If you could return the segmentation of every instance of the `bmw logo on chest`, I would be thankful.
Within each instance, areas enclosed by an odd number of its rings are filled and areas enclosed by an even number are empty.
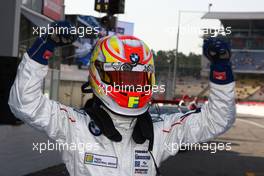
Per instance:
[[[96,125],[94,121],[90,121],[89,126],[89,131],[95,136],[99,136],[103,133],[102,132]]]
[[[139,62],[140,58],[138,54],[137,53],[133,53],[130,55],[130,59],[132,63],[136,63]]]

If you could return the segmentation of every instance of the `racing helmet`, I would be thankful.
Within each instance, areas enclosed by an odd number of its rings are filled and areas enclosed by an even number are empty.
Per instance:
[[[148,109],[152,94],[152,88],[155,83],[154,66],[153,55],[148,46],[141,40],[133,36],[121,35],[112,35],[99,39],[93,51],[90,62],[89,69],[89,81],[94,94],[100,99],[107,108],[116,113],[127,116],[136,116],[142,114],[148,110]]]

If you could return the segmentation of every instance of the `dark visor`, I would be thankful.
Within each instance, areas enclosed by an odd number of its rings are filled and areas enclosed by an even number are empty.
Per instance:
[[[151,77],[153,73],[148,72],[130,71],[104,71],[101,63],[97,61],[96,66],[101,78],[101,80],[107,84],[113,85],[115,85],[113,84],[122,86],[125,85],[135,86],[140,85],[140,86],[151,85]]]

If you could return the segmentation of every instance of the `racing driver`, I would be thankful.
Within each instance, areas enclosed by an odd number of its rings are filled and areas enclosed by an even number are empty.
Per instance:
[[[79,110],[49,99],[42,94],[42,82],[48,71],[48,61],[56,47],[71,44],[76,38],[69,33],[53,33],[38,37],[31,48],[25,53],[19,66],[16,78],[10,92],[9,103],[12,112],[20,119],[32,126],[44,132],[59,144],[77,144],[81,143],[98,144],[93,147],[77,148],[73,150],[62,150],[62,158],[71,176],[100,176],[104,175],[111,176],[149,176],[160,175],[159,168],[161,162],[172,155],[176,155],[179,149],[175,144],[204,142],[216,137],[229,129],[235,121],[234,80],[231,68],[230,59],[230,45],[221,38],[209,38],[204,41],[203,52],[211,63],[210,70],[210,93],[208,103],[200,108],[184,114],[178,113],[170,115],[162,115],[160,121],[153,123],[148,110],[155,81],[153,56],[147,45],[141,40],[133,36],[120,35],[106,36],[98,41],[93,51],[89,68],[89,82],[94,93],[93,103],[84,110]],[[52,26],[58,29],[62,27],[71,28],[70,24],[66,22],[57,22]],[[116,85],[127,88],[116,90]],[[137,89],[142,87],[147,89]]]

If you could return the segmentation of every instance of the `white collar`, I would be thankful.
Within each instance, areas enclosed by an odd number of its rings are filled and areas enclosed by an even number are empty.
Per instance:
[[[120,115],[112,113],[110,110],[104,107],[102,107],[109,115],[111,118],[113,122],[115,127],[118,128],[122,128],[127,130],[129,129],[133,129],[136,123],[136,118],[127,117]]]

